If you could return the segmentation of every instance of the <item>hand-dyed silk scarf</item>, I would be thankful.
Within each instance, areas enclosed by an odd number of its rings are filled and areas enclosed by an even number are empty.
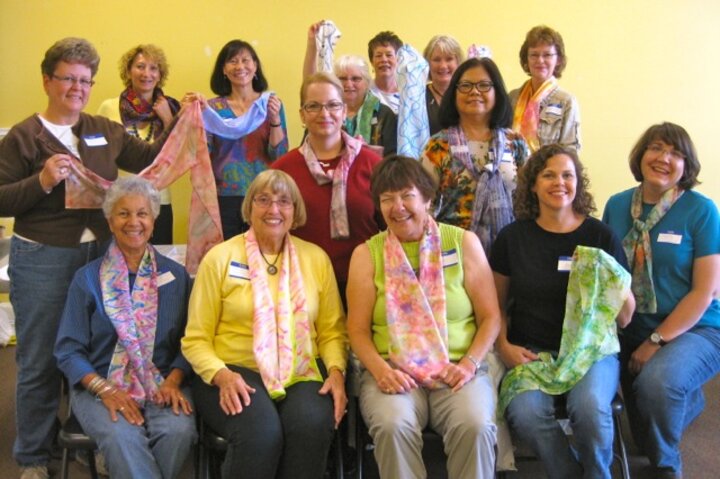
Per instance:
[[[446,315],[446,299],[440,234],[437,224],[432,218],[428,218],[428,225],[419,244],[419,275],[415,274],[397,237],[388,229],[384,247],[384,258],[386,317],[390,336],[389,358],[393,363],[412,376],[425,387],[434,388],[444,387],[441,381],[435,380],[432,376],[440,371],[449,361],[447,320]]]
[[[264,92],[250,107],[244,114],[231,118],[223,118],[216,110],[230,109],[226,99],[222,98],[214,100],[220,102],[219,108],[210,106],[202,111],[202,116],[204,124],[205,130],[209,133],[231,140],[236,140],[246,136],[256,130],[266,120],[268,101],[273,92]]]
[[[138,96],[132,88],[127,88],[121,94],[119,100],[119,108],[122,124],[127,127],[141,123],[152,123],[152,139],[158,138],[162,133],[164,129],[163,122],[153,109],[153,104]],[[180,104],[174,99],[169,97],[165,97],[168,103],[173,117],[180,109]],[[164,95],[162,89],[156,87],[153,93],[153,102]]]
[[[108,379],[128,394],[141,405],[155,395],[163,381],[163,377],[152,361],[155,342],[158,308],[157,268],[154,249],[148,245],[138,268],[132,292],[129,285],[129,272],[125,258],[113,239],[101,263],[99,275],[104,309],[114,327],[118,337],[108,372]]]
[[[648,215],[645,221],[640,220],[643,211],[642,186],[638,186],[633,193],[631,205],[631,214],[633,221],[633,225],[622,242],[632,273],[632,290],[636,300],[636,311],[642,313],[657,313],[657,302],[654,288],[652,266],[652,249],[650,237],[650,231],[665,215],[682,195],[684,191],[677,186],[666,191]]]
[[[410,44],[404,44],[398,51],[397,80],[400,98],[398,113],[397,151],[399,155],[407,156],[413,158],[420,158],[422,152],[430,137],[430,131],[425,92],[429,68],[427,61]]]
[[[322,185],[332,182],[332,190],[330,214],[331,238],[336,239],[348,239],[350,235],[350,230],[347,209],[347,180],[350,168],[362,147],[362,142],[352,137],[345,132],[341,132],[344,145],[338,165],[332,172],[325,172],[306,138],[300,148],[300,152],[304,158],[311,174],[318,184]]]
[[[322,380],[313,352],[310,321],[301,271],[296,251],[289,234],[284,239],[278,280],[277,303],[274,305],[268,281],[267,264],[262,257],[254,232],[251,227],[245,236],[245,244],[249,267],[253,298],[253,346],[254,356],[264,384],[272,399],[282,399],[285,395],[285,388],[301,381],[318,381]]]
[[[519,96],[515,109],[513,119],[513,130],[518,131],[522,134],[526,141],[531,152],[537,151],[540,147],[538,135],[538,131],[540,110],[540,104],[547,96],[557,88],[558,84],[557,80],[554,76],[547,79],[533,95],[531,80],[528,80],[523,87]]]
[[[505,152],[506,140],[504,131],[499,128],[492,130],[493,134],[489,153],[491,162],[484,166],[477,165],[472,158],[462,128],[458,126],[447,129],[451,155],[472,175],[476,182],[475,196],[470,230],[477,234],[487,255],[491,254],[490,249],[499,231],[514,220],[511,195],[504,183],[499,169],[499,165]]]

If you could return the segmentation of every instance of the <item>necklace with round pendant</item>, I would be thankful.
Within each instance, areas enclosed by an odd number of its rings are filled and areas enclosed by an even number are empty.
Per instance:
[[[261,256],[265,262],[267,266],[266,270],[269,275],[276,275],[278,271],[278,269],[276,266],[280,256],[279,252],[273,263],[270,263],[261,251],[260,252]]]

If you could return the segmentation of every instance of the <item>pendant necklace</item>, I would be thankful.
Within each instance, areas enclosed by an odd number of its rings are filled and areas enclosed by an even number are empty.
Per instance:
[[[148,133],[146,137],[142,138],[139,133],[137,126],[137,123],[133,123],[131,128],[131,134],[136,137],[142,139],[147,142],[150,142],[152,138],[154,126],[154,123],[150,122],[150,125]]]
[[[281,252],[279,252],[275,259],[273,263],[270,263],[266,258],[260,249],[259,247],[258,249],[260,252],[261,256],[267,265],[267,273],[271,275],[273,275],[277,274],[278,270],[279,269],[275,266],[278,261],[281,254]]]

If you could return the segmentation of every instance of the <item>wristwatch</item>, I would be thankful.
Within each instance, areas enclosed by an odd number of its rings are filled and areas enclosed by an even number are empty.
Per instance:
[[[667,340],[666,342],[663,337],[659,332],[655,331],[649,336],[649,341],[653,344],[657,345],[661,347],[667,344]]]

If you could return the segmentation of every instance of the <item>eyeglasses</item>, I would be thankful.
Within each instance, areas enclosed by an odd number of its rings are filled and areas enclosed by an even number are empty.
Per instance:
[[[309,113],[320,113],[324,107],[328,112],[336,112],[340,111],[344,107],[344,103],[339,101],[332,101],[326,104],[323,104],[315,102],[308,103],[302,106],[303,110]]]
[[[533,61],[537,61],[541,59],[546,61],[557,55],[557,53],[530,53],[529,55],[528,53],[528,58]]]
[[[67,87],[72,87],[75,83],[79,84],[83,88],[89,88],[96,84],[94,80],[83,78],[76,78],[72,76],[58,76],[53,74],[51,77],[56,80],[60,82]]]
[[[685,160],[686,158],[684,154],[676,150],[672,149],[665,149],[659,144],[654,143],[649,145],[646,149],[646,151],[650,151],[653,154],[659,156],[666,153],[670,156],[670,158],[676,161]]]
[[[354,83],[358,83],[362,82],[364,78],[361,76],[339,76],[338,78],[341,82],[345,82],[348,81]]]
[[[278,208],[284,210],[290,209],[294,206],[293,202],[290,198],[286,197],[282,197],[278,199],[274,200],[268,196],[255,196],[252,201],[255,205],[260,208],[265,209],[271,208],[272,204],[277,204]]]
[[[464,81],[456,84],[456,89],[463,94],[467,94],[471,93],[474,88],[481,92],[487,92],[491,90],[494,86],[491,81],[483,81],[472,83],[474,82]]]

